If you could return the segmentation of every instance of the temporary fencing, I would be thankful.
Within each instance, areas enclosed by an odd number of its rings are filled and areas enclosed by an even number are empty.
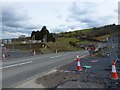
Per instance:
[[[116,66],[117,70],[114,70],[119,73],[120,73],[120,44],[119,46],[120,42],[120,33],[119,33],[112,35],[112,36],[107,38],[107,45],[109,53],[110,59],[113,63],[112,59],[113,60],[116,62],[114,62]],[[113,66],[112,67],[113,69]]]

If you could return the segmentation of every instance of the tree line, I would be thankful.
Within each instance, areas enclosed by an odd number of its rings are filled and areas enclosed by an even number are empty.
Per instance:
[[[37,40],[41,40],[43,43],[44,39],[46,42],[51,42],[49,41],[54,42],[55,42],[55,38],[53,33],[50,33],[48,29],[47,30],[46,26],[43,26],[41,30],[39,31],[40,30],[34,31],[32,31],[31,35],[31,39]]]

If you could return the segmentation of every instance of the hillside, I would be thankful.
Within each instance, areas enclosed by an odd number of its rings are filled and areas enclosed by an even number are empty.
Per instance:
[[[88,44],[93,43],[91,44],[95,43],[93,44],[97,43],[92,41],[86,40],[80,40],[76,38],[72,37],[56,37],[56,42],[49,42],[37,43],[33,44],[27,43],[26,44],[19,41],[16,41],[11,44],[6,44],[7,48],[12,49],[17,49],[25,51],[36,50],[37,53],[40,54],[43,52],[44,53],[55,53],[57,49],[57,52],[61,52],[65,51],[63,52],[68,51],[79,51],[85,49],[80,46],[84,44]]]
[[[31,44],[30,46],[30,43],[26,43],[26,44],[20,42],[18,43],[19,42],[14,42],[11,44],[6,44],[7,48],[13,49],[18,49],[26,51],[35,50],[36,50],[37,53],[43,53],[41,52],[46,53],[52,53],[56,52],[57,49],[57,52],[68,51],[75,51],[82,50],[84,49],[76,46],[73,46],[68,43],[70,42],[78,42],[78,39],[74,38],[64,37],[56,37],[56,42],[47,42],[39,43]],[[14,48],[13,47],[14,45]]]
[[[57,52],[68,51],[82,50],[85,49],[81,47],[84,46],[82,45],[87,46],[90,44],[97,44],[98,41],[105,41],[107,37],[108,37],[114,34],[119,32],[120,31],[119,28],[120,26],[118,25],[114,25],[115,24],[111,25],[107,25],[102,27],[94,28],[87,29],[81,30],[76,30],[72,32],[63,32],[59,33],[54,36],[56,40],[54,41],[56,42],[45,42],[33,44],[32,43],[30,47],[30,43],[21,43],[24,41],[30,40],[30,38],[21,39],[23,40],[21,42],[20,39],[14,40],[13,40],[12,44],[5,45],[9,48],[13,49],[13,43],[14,45],[14,49],[18,49],[27,51],[31,50],[35,50],[39,53],[43,53],[41,52],[47,53],[56,52],[57,49]]]
[[[88,29],[78,30],[76,30],[72,32],[64,32],[57,34],[62,37],[64,36],[65,37],[74,37],[84,39],[95,39],[99,41],[106,40],[106,38],[110,36],[119,32],[120,32],[120,25],[117,25],[113,24],[111,25],[107,25],[100,27],[96,27]]]

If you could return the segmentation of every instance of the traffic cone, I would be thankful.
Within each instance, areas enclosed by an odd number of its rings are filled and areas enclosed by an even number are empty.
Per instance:
[[[80,61],[77,61],[77,71],[82,71],[82,69],[80,65]]]
[[[36,55],[36,51],[34,49],[33,51],[33,56],[35,56]]]
[[[80,61],[79,55],[78,54],[76,59],[74,60],[79,61]]]
[[[115,63],[113,59],[112,64],[112,79],[116,79],[114,80],[118,79],[118,75],[116,71]]]
[[[3,59],[6,59],[6,55],[4,53],[2,56]]]

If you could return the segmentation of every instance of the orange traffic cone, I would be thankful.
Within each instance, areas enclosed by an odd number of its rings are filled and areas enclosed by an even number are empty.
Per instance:
[[[80,65],[80,61],[77,61],[77,71],[82,71],[82,69]]]
[[[112,64],[112,79],[118,79],[118,75],[116,71],[115,63],[113,59]]]
[[[79,55],[78,54],[76,59],[74,60],[79,61],[80,61]]]
[[[2,56],[3,59],[6,59],[6,55],[4,53]]]
[[[36,54],[35,50],[33,50],[33,56],[37,55]]]

